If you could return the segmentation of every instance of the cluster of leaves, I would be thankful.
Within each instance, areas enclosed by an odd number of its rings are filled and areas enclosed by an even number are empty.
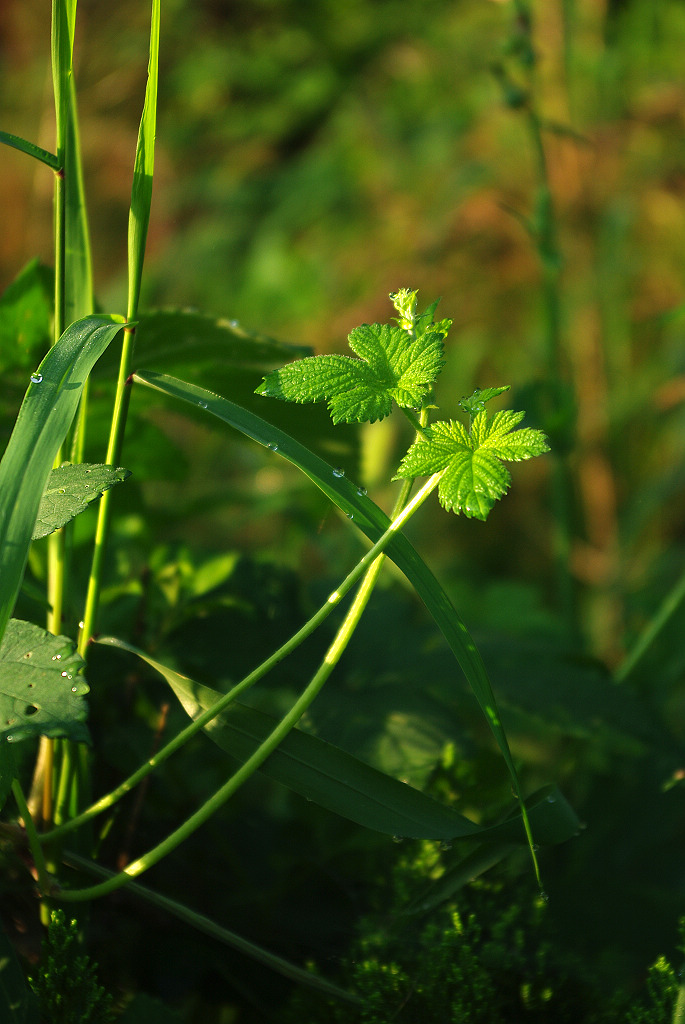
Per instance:
[[[564,949],[548,920],[548,904],[540,897],[494,880],[482,880],[461,891],[458,900],[445,903],[417,928],[416,914],[408,913],[402,901],[428,871],[440,870],[440,850],[432,843],[423,843],[411,856],[400,858],[393,880],[396,902],[391,914],[369,916],[360,923],[359,933],[341,967],[347,984],[361,997],[363,1005],[355,1014],[331,1002],[326,1007],[301,990],[294,996],[285,1019],[286,1024],[305,1019],[314,1024],[325,1020],[340,1024],[422,1024],[427,1021],[479,1024],[550,1024],[672,1024],[679,982],[671,964],[661,956],[649,970],[644,1001],[639,1004],[622,993],[602,992],[591,968],[576,955]]]
[[[113,1020],[112,1009],[112,998],[97,982],[97,968],[86,955],[77,956],[79,945],[79,928],[76,920],[67,919],[63,911],[55,910],[51,914],[40,970],[28,979],[38,1000],[41,1018],[51,1024],[106,1024]]]
[[[452,321],[433,322],[437,301],[421,314],[417,313],[417,291],[403,288],[390,296],[399,314],[396,326],[366,323],[351,332],[347,341],[358,358],[335,354],[303,358],[269,374],[256,393],[296,403],[327,401],[333,422],[372,422],[390,414],[393,402],[411,419],[419,435],[405,456],[394,479],[409,478],[440,473],[439,498],[446,509],[485,521],[496,500],[505,494],[512,480],[503,460],[522,461],[550,451],[544,433],[534,428],[515,429],[526,414],[509,410],[488,417],[484,403],[508,390],[508,386],[477,390],[459,403],[469,416],[469,427],[458,421],[438,421],[429,426],[415,417],[429,408],[432,388],[443,365],[443,343]]]

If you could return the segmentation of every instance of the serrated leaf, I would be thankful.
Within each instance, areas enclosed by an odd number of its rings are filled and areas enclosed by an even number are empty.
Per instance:
[[[83,698],[90,688],[81,674],[85,663],[77,652],[75,643],[66,637],[53,635],[31,623],[12,618],[8,623],[0,648],[0,737],[7,737],[7,741],[19,741],[33,736],[64,737],[81,742],[89,742],[89,734],[86,726],[87,706]]]
[[[460,421],[441,421],[432,425],[426,436],[413,444],[402,461],[395,479],[426,475],[445,470],[439,486],[439,499],[445,508],[467,516],[485,520],[496,500],[506,492],[511,482],[511,476],[501,460],[522,461],[550,451],[544,433],[534,428],[514,429],[525,414],[509,410],[495,413],[490,421],[484,409],[476,414],[470,433]]]
[[[442,333],[430,329],[413,341],[406,331],[390,325],[374,324],[357,327],[349,335],[350,348],[360,359],[342,355],[325,355],[299,360],[269,374],[255,393],[299,403],[327,401],[333,422],[374,421],[390,414],[393,400],[401,407],[411,408],[420,405],[443,365]]]
[[[106,490],[130,477],[130,471],[123,468],[104,465],[82,464],[75,465],[67,463],[52,470],[42,497],[32,537],[33,541],[46,536],[61,528],[82,512]]]

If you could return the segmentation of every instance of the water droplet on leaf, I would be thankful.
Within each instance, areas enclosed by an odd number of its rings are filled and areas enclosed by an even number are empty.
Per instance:
[[[35,384],[41,383],[43,379],[42,374],[38,372],[31,374],[30,381]]]
[[[404,841],[404,837],[398,836],[393,836],[393,842],[397,844],[401,843]]]
[[[78,689],[76,686],[72,686],[71,691],[72,693],[76,693]]]
[[[62,677],[68,677],[68,673],[65,669],[65,671],[62,671],[61,674]]]
[[[337,478],[342,478],[346,475],[345,474],[344,470],[339,467],[336,467],[333,471],[333,476]]]
[[[207,407],[207,402],[201,400],[199,401],[198,402],[198,406],[204,409],[208,408]]]
[[[62,654],[56,654],[52,656],[52,660],[55,661],[61,660],[62,656]]]
[[[235,319],[233,319],[229,321],[229,326],[233,328],[235,328],[239,327],[239,320]]]
[[[366,488],[362,487],[358,487],[357,490],[357,494],[360,496],[366,496],[368,492]]]
[[[549,897],[547,893],[543,890],[540,890],[539,895],[540,898],[545,904],[549,902]]]
[[[556,798],[554,794],[549,794],[546,799],[548,803],[552,803],[556,802]]]
[[[8,743],[10,743],[14,742],[15,739],[13,735],[12,734],[8,734],[6,738]]]

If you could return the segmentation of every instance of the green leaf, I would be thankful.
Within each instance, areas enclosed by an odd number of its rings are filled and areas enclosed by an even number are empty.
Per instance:
[[[152,196],[156,125],[159,55],[160,13],[160,0],[152,0],[148,70],[144,104],[140,123],[135,157],[128,230],[128,278],[129,288],[128,307],[129,317],[134,318],[137,312]]]
[[[16,366],[26,368],[34,366],[36,361],[35,352],[40,347],[43,353],[50,344],[54,289],[54,273],[36,259],[28,263],[0,296],[0,365],[3,369]]]
[[[33,157],[46,164],[53,170],[59,169],[59,160],[57,156],[37,145],[20,137],[4,131],[0,131],[0,141],[6,145]]]
[[[494,826],[479,826],[452,809],[415,789],[377,770],[337,747],[295,728],[285,738],[259,769],[261,773],[325,808],[368,828],[393,836],[442,839],[478,838],[526,842],[518,808],[506,821]],[[278,721],[269,715],[233,700],[228,709],[204,727],[208,735],[233,760],[243,764],[273,730]],[[165,678],[188,714],[193,719],[218,702],[223,694],[199,683],[156,661],[127,643],[108,637],[100,640],[136,654]],[[546,789],[531,798],[530,815],[536,826],[536,841],[556,842],[571,835],[579,827],[574,813],[556,790]]]
[[[32,537],[34,541],[52,533],[65,525],[87,508],[88,504],[96,500],[106,490],[130,477],[130,471],[123,468],[104,465],[81,464],[75,465],[66,463],[52,470],[45,490],[42,497]]]
[[[122,318],[93,315],[72,325],[48,353],[38,369],[33,375],[0,466],[0,637],[12,611],[20,587],[29,547],[41,500],[50,471],[78,406],[84,384],[95,362],[121,329]]]
[[[13,619],[8,623],[0,648],[0,737],[6,736],[8,741],[16,741],[39,735],[54,737],[67,737],[78,742],[88,742],[89,734],[85,724],[87,706],[82,697],[90,690],[81,673],[85,664],[77,652],[75,643],[66,637],[53,635],[31,623]]]
[[[218,318],[187,310],[156,310],[140,317],[136,332],[136,362],[139,367],[156,365],[189,364],[194,368],[201,363],[248,367],[262,367],[276,364],[284,359],[304,355],[311,350],[304,346],[290,345],[241,327],[236,321]]]
[[[461,398],[458,404],[473,417],[479,412],[483,410],[486,402],[510,389],[509,385],[505,386],[495,387],[484,389],[476,388],[471,396]]]
[[[416,441],[403,459],[395,479],[426,475],[445,470],[439,486],[439,498],[444,508],[485,521],[497,498],[501,498],[511,484],[511,476],[501,460],[522,461],[550,451],[544,433],[534,428],[514,429],[526,414],[509,410],[495,413],[490,421],[484,409],[477,413],[469,434],[460,421],[436,422],[426,432],[427,436]]]
[[[393,400],[403,408],[419,407],[444,364],[442,334],[429,329],[414,341],[405,330],[389,325],[374,324],[357,327],[349,335],[350,347],[361,359],[342,355],[323,355],[296,361],[268,375],[255,393],[298,403],[327,401],[333,422],[374,421],[390,414]]]
[[[390,526],[390,520],[366,495],[364,491],[351,481],[333,471],[332,467],[285,432],[252,413],[217,395],[197,386],[154,371],[142,371],[134,375],[134,379],[213,414],[297,467],[344,512],[348,519],[374,543]],[[515,792],[520,793],[517,774],[488,674],[480,654],[468,630],[442,587],[405,536],[401,533],[393,538],[386,549],[388,555],[407,576],[443,634],[475,695],[506,762]]]

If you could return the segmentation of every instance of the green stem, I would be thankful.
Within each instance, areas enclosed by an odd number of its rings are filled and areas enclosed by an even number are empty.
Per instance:
[[[125,870],[102,883],[82,890],[60,892],[59,899],[70,902],[86,901],[112,892],[147,870],[172,851],[211,817],[261,765],[295,726],[318,693],[339,659],[362,613],[380,569],[378,557],[393,537],[416,511],[438,484],[442,475],[442,471],[433,475],[404,508],[357,566],[354,572],[369,570],[343,622],[319,669],[301,695],[284,717],[255,751],[223,786],[177,829],[151,850],[127,866]],[[327,600],[339,603],[340,587]],[[245,679],[239,686],[246,685]]]
[[[685,571],[676,583],[665,597],[656,613],[647,624],[631,649],[614,673],[614,681],[623,682],[632,672],[681,605],[685,597]]]
[[[43,894],[48,894],[50,887],[50,877],[35,825],[21,786],[16,776],[12,781],[12,791],[19,810],[20,817],[23,821],[26,832],[27,838],[38,876],[40,889]]]
[[[261,947],[222,927],[212,920],[182,904],[130,880],[127,884],[127,892],[168,913],[199,931],[233,948],[296,982],[308,985],[331,996],[355,1003],[361,1003],[357,996],[265,950]],[[68,866],[105,878],[110,878],[114,873],[70,851],[64,851],[63,862]]]
[[[78,644],[79,653],[84,656],[95,627],[99,605],[102,583],[104,561],[111,520],[111,510],[112,490],[106,490],[100,499],[93,554],[84,610],[83,621],[79,631]],[[118,375],[113,414],[106,456],[106,464],[117,466],[120,462],[130,398],[131,385],[129,380],[132,364],[135,327],[127,327],[124,331],[124,337]]]
[[[256,683],[311,635],[334,610],[386,546],[400,527],[420,505],[437,484],[441,474],[436,474],[417,494],[409,505],[405,505],[412,481],[404,481],[396,506],[402,510],[402,517],[396,517],[385,532],[311,618],[290,638],[267,659],[218,701],[199,716],[151,758],[118,786],[80,814],[40,837],[41,842],[51,843],[108,809],[129,792],[152,771],[164,762],[219,714],[242,693]],[[117,645],[136,653],[135,649],[118,640]],[[162,671],[164,667],[148,658],[148,662]],[[97,642],[106,643],[105,637]]]

